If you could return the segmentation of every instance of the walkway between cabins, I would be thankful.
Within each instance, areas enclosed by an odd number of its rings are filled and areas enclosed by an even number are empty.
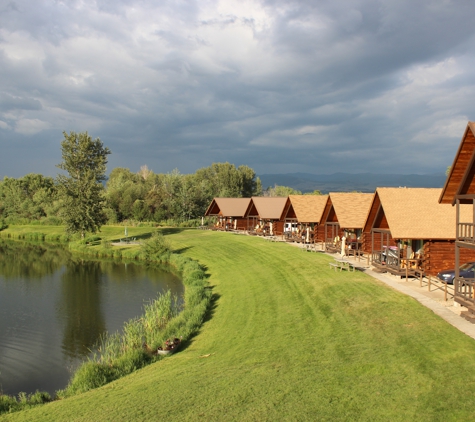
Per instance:
[[[433,291],[426,294],[419,292],[422,288],[418,286],[419,279],[412,279],[413,283],[385,273],[379,273],[369,268],[365,268],[365,273],[382,282],[396,290],[413,298],[423,305],[431,310],[458,330],[475,339],[475,324],[469,322],[459,315],[460,311],[464,309],[463,307],[456,308],[452,305],[450,306],[453,310],[449,309],[447,302],[443,303],[438,301]],[[328,256],[335,258],[341,256],[338,254],[331,254],[327,253]],[[366,267],[366,260],[361,259],[361,267]],[[345,257],[351,262],[359,263],[356,259]],[[293,245],[301,247],[298,243]]]

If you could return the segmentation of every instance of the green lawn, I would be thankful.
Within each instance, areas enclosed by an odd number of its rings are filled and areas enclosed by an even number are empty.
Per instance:
[[[475,418],[475,341],[455,329],[415,301],[394,291],[363,273],[334,272],[329,269],[330,256],[304,252],[286,244],[266,242],[259,238],[207,231],[172,229],[166,231],[175,249],[197,260],[206,266],[215,297],[213,308],[201,331],[188,346],[175,355],[97,390],[20,413],[2,416],[0,420],[61,421],[210,420],[270,420],[389,420],[393,421],[424,420],[431,421],[470,420]]]

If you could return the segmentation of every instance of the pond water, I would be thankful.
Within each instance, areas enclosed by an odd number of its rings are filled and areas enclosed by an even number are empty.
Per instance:
[[[12,241],[0,240],[0,393],[15,395],[21,391],[31,393],[37,390],[46,391],[53,395],[55,391],[66,387],[72,372],[88,355],[101,334],[107,331],[111,333],[122,329],[124,322],[143,313],[143,305],[168,290],[181,297],[184,291],[181,279],[162,268],[152,268],[133,263],[127,263],[110,260],[90,260],[74,257],[62,245],[32,244]]]

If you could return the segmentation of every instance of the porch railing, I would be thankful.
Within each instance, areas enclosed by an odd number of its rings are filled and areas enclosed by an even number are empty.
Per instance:
[[[341,249],[341,243],[339,242],[335,243],[334,239],[327,238],[325,242],[325,248],[327,251],[336,252],[340,251]]]
[[[459,277],[454,279],[454,296],[455,300],[465,306],[475,305],[475,289],[474,291],[475,283],[475,279],[463,278],[464,277]]]
[[[376,264],[382,265],[386,265],[386,267],[389,267],[395,269],[400,269],[400,260],[396,257],[389,255],[384,252],[377,251],[372,253],[372,262]]]
[[[383,254],[380,252],[372,252],[372,254],[371,259],[373,264],[377,264],[382,265],[383,261]]]
[[[473,223],[458,223],[457,226],[457,240],[460,241],[471,243],[475,243],[475,224]]]

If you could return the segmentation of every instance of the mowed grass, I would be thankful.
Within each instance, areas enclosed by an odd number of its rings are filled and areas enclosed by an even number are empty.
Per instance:
[[[327,263],[333,258],[320,254],[303,252],[287,244],[269,243],[259,238],[196,230],[166,231],[176,250],[197,260],[206,267],[215,298],[209,317],[196,337],[179,353],[97,390],[19,413],[2,416],[0,420],[73,421],[202,420],[230,421],[241,420],[310,420],[424,420],[431,421],[470,420],[475,418],[475,341],[461,333],[415,301],[394,291],[363,273],[333,272]]]

